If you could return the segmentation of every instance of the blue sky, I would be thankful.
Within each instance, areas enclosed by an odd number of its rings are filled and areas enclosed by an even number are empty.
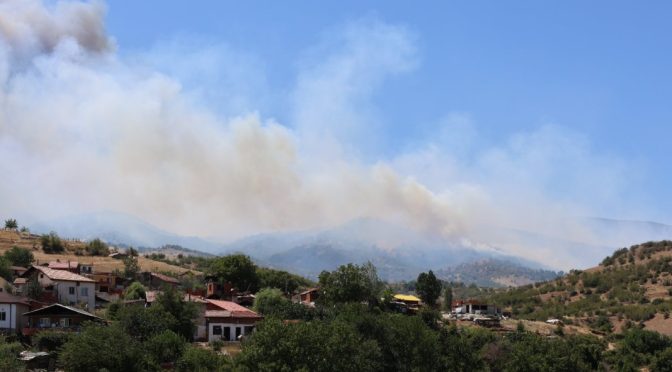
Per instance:
[[[108,6],[107,25],[109,33],[116,39],[120,53],[133,53],[176,38],[199,40],[203,44],[224,44],[261,62],[272,98],[255,106],[256,110],[291,127],[291,116],[278,97],[291,89],[300,68],[298,61],[327,35],[353,21],[372,18],[407,30],[416,49],[417,64],[410,70],[387,78],[371,97],[370,103],[383,127],[378,133],[373,157],[391,157],[400,149],[416,146],[432,134],[443,117],[455,112],[467,114],[478,129],[478,146],[488,146],[516,133],[528,131],[548,123],[568,128],[586,137],[593,151],[634,164],[637,202],[649,204],[644,213],[625,213],[615,217],[661,219],[670,223],[672,174],[668,172],[672,150],[668,144],[672,129],[672,75],[669,68],[672,64],[672,25],[668,22],[672,6],[667,2],[650,2],[644,6],[630,2],[568,2],[556,3],[531,1],[503,2],[487,1],[433,2],[422,4],[403,2],[247,2],[201,1],[196,3],[153,1],[116,1]]]
[[[578,264],[574,242],[602,247],[596,256],[643,238],[602,232],[586,223],[586,216],[672,222],[669,167],[672,106],[670,3],[660,1],[637,7],[627,2],[451,2],[416,4],[401,2],[202,2],[128,1],[101,2],[14,0],[0,3],[0,156],[6,181],[0,184],[0,204],[9,215],[25,220],[62,219],[67,216],[108,210],[130,214],[171,232],[230,240],[257,233],[333,227],[360,218],[382,219],[467,246],[498,249],[543,260],[558,247],[538,242],[567,241],[563,263]],[[513,231],[540,238],[522,242]]]

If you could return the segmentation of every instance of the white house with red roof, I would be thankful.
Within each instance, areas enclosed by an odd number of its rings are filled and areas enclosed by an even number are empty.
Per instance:
[[[71,272],[66,270],[57,270],[46,267],[33,265],[23,276],[27,278],[35,277],[44,289],[51,292],[57,298],[60,303],[67,305],[84,305],[91,312],[95,307],[95,281],[89,278]]]
[[[230,341],[239,341],[241,337],[252,333],[256,324],[264,318],[255,312],[231,301],[215,300],[208,299],[205,312],[207,340],[210,342],[217,340]]]

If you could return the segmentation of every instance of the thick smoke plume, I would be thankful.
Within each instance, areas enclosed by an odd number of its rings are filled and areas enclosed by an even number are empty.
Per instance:
[[[556,247],[546,243],[530,244],[509,231],[524,231],[591,244],[603,243],[575,218],[596,212],[593,207],[618,195],[621,170],[611,160],[594,155],[580,137],[551,125],[481,151],[468,162],[455,153],[466,143],[464,122],[449,116],[441,132],[414,150],[370,162],[357,155],[375,130],[382,130],[374,110],[369,110],[371,94],[387,77],[413,69],[419,62],[412,35],[405,29],[370,19],[348,24],[341,35],[325,42],[328,56],[307,60],[291,96],[293,123],[282,124],[249,111],[225,118],[186,88],[178,78],[116,54],[112,38],[105,33],[103,3],[60,2],[47,6],[38,1],[0,0],[0,207],[2,214],[49,218],[88,211],[115,210],[135,215],[176,233],[233,238],[256,232],[326,227],[361,217],[388,219],[446,239],[486,249],[497,248],[534,259],[546,258]],[[555,198],[551,183],[568,175],[566,195],[585,195],[571,200]],[[558,267],[582,264],[573,251],[555,252]],[[600,198],[586,197],[585,188],[601,187]]]

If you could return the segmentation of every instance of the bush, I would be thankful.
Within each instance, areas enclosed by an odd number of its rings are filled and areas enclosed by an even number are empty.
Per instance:
[[[44,252],[49,254],[54,253],[60,253],[64,251],[64,246],[59,236],[54,232],[50,232],[52,233],[46,234],[41,236],[40,240],[42,248]]]
[[[71,339],[72,334],[64,332],[55,331],[49,330],[45,330],[33,336],[32,343],[38,350],[43,351],[57,351]]]
[[[228,359],[208,350],[193,346],[188,346],[181,357],[177,362],[175,370],[178,372],[203,372],[226,371],[230,370],[230,363]]]
[[[144,347],[147,353],[146,354],[152,361],[159,364],[166,363],[174,363],[182,356],[187,344],[183,338],[170,330],[165,331],[156,335],[145,342]]]
[[[103,242],[97,238],[88,243],[85,248],[88,255],[93,256],[109,256],[109,247]]]

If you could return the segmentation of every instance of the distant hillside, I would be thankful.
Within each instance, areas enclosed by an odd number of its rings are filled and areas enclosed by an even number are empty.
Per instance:
[[[565,318],[566,322],[587,325],[599,332],[619,331],[638,324],[661,333],[672,335],[672,319],[668,316],[672,310],[672,240],[646,243],[618,250],[603,260],[599,266],[582,271],[574,270],[560,278],[513,289],[496,291],[485,296],[485,300],[493,302],[509,310],[516,317],[533,320],[545,320],[549,318]]]
[[[450,266],[492,258],[505,259],[518,265],[539,268],[540,264],[492,251],[482,251],[467,247],[460,243],[419,233],[404,227],[372,219],[358,219],[332,229],[286,233],[263,234],[246,238],[227,245],[222,253],[242,252],[249,255],[261,264],[294,272],[315,279],[322,270],[334,270],[340,265],[370,261],[377,267],[381,278],[389,281],[408,280],[415,279],[419,273],[431,269],[436,271]]]
[[[211,252],[221,251],[222,245],[199,237],[187,237],[174,234],[160,229],[142,220],[130,215],[122,213],[105,211],[71,216],[54,220],[38,222],[30,225],[31,231],[38,233],[47,233],[51,231],[56,231],[62,236],[70,238],[77,238],[86,240],[99,238],[111,244],[138,247],[154,248],[166,245],[177,245],[190,249]]]
[[[15,246],[31,250],[36,260],[36,264],[40,264],[56,260],[69,261],[67,260],[94,264],[94,271],[99,272],[110,272],[116,269],[121,270],[125,269],[122,261],[105,256],[88,256],[76,254],[83,250],[86,244],[83,240],[63,239],[63,243],[65,251],[59,254],[48,254],[42,251],[39,235],[18,232],[14,230],[10,230],[0,229],[0,254],[5,252]],[[181,273],[188,270],[188,269],[149,259],[144,257],[140,257],[138,262],[142,270],[164,272]]]
[[[186,256],[203,257],[215,257],[215,255],[196,250],[185,248],[178,245],[165,245],[159,248],[140,248],[139,252],[144,255],[158,254],[162,254],[168,258],[174,258],[180,255]]]
[[[437,277],[446,281],[461,282],[467,284],[475,284],[480,287],[514,287],[554,279],[563,274],[562,272],[558,272],[540,269],[532,269],[507,260],[497,259],[484,259],[460,264],[455,266],[440,270],[436,272]]]

